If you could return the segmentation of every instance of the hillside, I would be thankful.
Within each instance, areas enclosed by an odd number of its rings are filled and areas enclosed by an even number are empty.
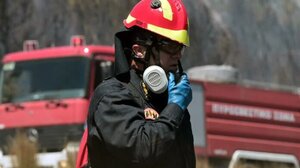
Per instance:
[[[190,25],[191,47],[187,50],[183,60],[183,65],[185,69],[200,65],[215,64],[219,65],[224,64],[231,65],[239,69],[240,74],[239,78],[264,82],[271,82],[277,84],[300,86],[300,78],[300,34],[300,0],[253,0],[249,1],[245,0],[184,0],[188,10],[190,21]],[[37,39],[40,43],[40,47],[46,47],[56,45],[64,45],[69,43],[70,36],[77,34],[85,35],[88,43],[113,45],[113,34],[117,31],[122,28],[122,21],[127,15],[130,9],[138,0],[121,1],[119,0],[98,0],[90,1],[68,0],[63,1],[59,0],[44,1],[40,0],[20,0],[16,1],[0,0],[0,54],[21,50],[22,48],[22,42],[26,39]]]

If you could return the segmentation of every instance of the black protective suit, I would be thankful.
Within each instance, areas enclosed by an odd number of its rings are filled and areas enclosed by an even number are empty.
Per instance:
[[[146,99],[144,92],[141,86],[141,77],[133,70],[127,71],[126,71],[115,75],[117,76],[104,81],[98,86],[91,101],[88,119],[88,143],[89,159],[90,165],[94,168],[188,168],[195,168],[195,158],[192,133],[191,129],[190,118],[188,111],[184,111],[176,104],[167,104],[168,98],[167,92],[160,95],[151,94],[149,100]],[[159,113],[159,117],[154,120],[145,119],[144,111],[147,107],[155,110]],[[119,57],[116,54],[116,62]],[[118,49],[118,44],[115,48]]]

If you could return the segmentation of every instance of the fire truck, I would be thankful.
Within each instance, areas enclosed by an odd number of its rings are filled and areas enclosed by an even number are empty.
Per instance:
[[[271,168],[289,168],[294,167],[299,168],[300,150],[300,88],[268,84],[238,79],[238,73],[236,69],[228,66],[203,66],[189,69],[188,72],[191,81],[193,93],[193,100],[189,107],[194,137],[195,149],[198,160],[202,158],[202,164],[208,165],[211,168],[227,167],[232,168],[236,167]]]
[[[27,134],[29,138],[38,142],[38,148],[37,160],[40,167],[54,168],[59,167],[68,167],[67,160],[67,154],[77,148],[83,132],[88,111],[89,99],[94,89],[98,83],[111,74],[113,70],[114,54],[114,50],[113,46],[94,45],[86,45],[84,36],[73,36],[69,46],[64,46],[39,49],[37,41],[33,40],[26,41],[23,46],[24,50],[20,52],[9,53],[3,57],[0,84],[0,168],[7,168],[12,167],[11,158],[8,148],[8,143],[13,138],[17,131],[21,130]]]

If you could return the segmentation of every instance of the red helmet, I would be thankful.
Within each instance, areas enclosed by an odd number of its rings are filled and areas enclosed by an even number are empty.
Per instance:
[[[126,20],[123,22],[126,28],[132,28],[133,26],[137,26],[143,29],[145,29],[170,39],[178,42],[186,46],[189,46],[188,23],[187,13],[183,3],[181,0],[142,0],[136,4],[128,16]]]

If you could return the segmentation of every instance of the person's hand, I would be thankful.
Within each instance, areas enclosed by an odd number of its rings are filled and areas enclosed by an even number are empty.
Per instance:
[[[175,77],[173,73],[171,73],[169,74],[168,93],[169,93],[168,98],[168,103],[174,103],[180,106],[182,110],[185,110],[190,103],[192,99],[192,92],[188,78],[186,74],[184,73],[181,77],[180,81],[176,84],[175,79]]]

